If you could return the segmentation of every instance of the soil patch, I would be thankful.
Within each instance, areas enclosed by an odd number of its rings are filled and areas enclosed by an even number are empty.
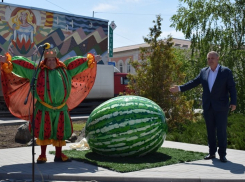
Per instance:
[[[26,147],[27,145],[28,144],[23,144],[15,142],[15,136],[18,130],[18,128],[23,124],[18,124],[14,125],[10,125],[4,126],[0,125],[0,149],[13,148],[22,147]],[[78,123],[76,124],[87,122],[82,120],[80,121],[73,121],[73,123]],[[81,131],[75,131],[74,129],[74,132],[78,137]]]

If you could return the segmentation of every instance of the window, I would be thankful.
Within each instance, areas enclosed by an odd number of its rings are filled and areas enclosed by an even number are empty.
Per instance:
[[[121,77],[121,84],[124,85],[128,85],[129,80],[128,79],[127,77]]]
[[[130,73],[130,65],[131,64],[127,63],[127,73]]]
[[[123,66],[121,62],[119,65],[120,72],[123,73]]]

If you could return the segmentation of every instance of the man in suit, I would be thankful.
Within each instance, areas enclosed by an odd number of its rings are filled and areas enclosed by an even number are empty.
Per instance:
[[[215,158],[215,154],[217,150],[216,136],[218,140],[218,153],[220,157],[220,162],[227,162],[226,156],[227,140],[226,127],[227,129],[227,120],[229,108],[233,111],[236,109],[236,91],[235,84],[231,70],[229,68],[219,65],[219,57],[218,52],[212,51],[207,54],[207,62],[210,67],[203,68],[199,74],[196,78],[183,85],[179,86],[176,85],[170,88],[170,92],[175,93],[180,91],[183,92],[191,89],[201,84],[203,88],[202,101],[203,109],[203,113],[206,124],[207,132],[208,135],[209,153],[204,159],[211,159]],[[230,97],[230,102],[228,101]]]

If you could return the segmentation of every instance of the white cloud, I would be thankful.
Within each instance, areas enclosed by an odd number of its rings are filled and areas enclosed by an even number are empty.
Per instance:
[[[95,11],[112,11],[116,9],[117,9],[117,7],[113,5],[109,4],[103,4],[101,3],[99,4],[92,9]]]

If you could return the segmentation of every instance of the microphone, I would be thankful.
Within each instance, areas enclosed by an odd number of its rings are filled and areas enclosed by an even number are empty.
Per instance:
[[[39,46],[42,47],[44,48],[42,49],[49,49],[50,48],[50,44],[49,43],[45,43],[45,44]]]

